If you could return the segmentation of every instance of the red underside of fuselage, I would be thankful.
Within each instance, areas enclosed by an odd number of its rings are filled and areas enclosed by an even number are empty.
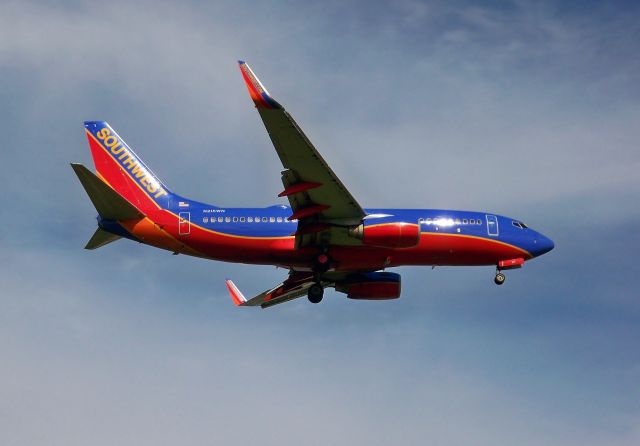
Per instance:
[[[155,222],[133,224],[126,222],[122,223],[135,237],[144,242],[157,247],[196,256],[230,262],[277,265],[287,267],[303,268],[310,267],[318,251],[310,248],[299,250],[294,249],[294,237],[278,238],[262,238],[229,236],[192,225],[188,235],[178,235],[175,214],[162,210],[152,217]],[[422,233],[419,244],[415,247],[399,249],[358,246],[332,246],[329,252],[336,270],[375,270],[387,267],[406,265],[495,265],[502,260],[521,257],[527,259],[532,258],[527,252],[513,246],[489,239],[451,234]]]

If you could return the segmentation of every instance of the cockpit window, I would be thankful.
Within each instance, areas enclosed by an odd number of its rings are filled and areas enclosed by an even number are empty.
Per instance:
[[[513,226],[517,227],[521,229],[525,229],[529,227],[523,223],[519,221],[512,221]]]

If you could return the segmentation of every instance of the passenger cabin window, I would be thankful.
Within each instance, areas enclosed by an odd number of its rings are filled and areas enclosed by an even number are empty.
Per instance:
[[[463,219],[462,221],[463,225],[467,225],[468,223],[468,219]]]
[[[260,217],[255,217],[255,222],[258,223],[260,222]]]
[[[274,217],[270,217],[269,220],[269,222],[273,223],[275,222],[275,218]]]
[[[426,221],[426,222],[428,225],[432,224],[432,220],[431,218],[427,218]]]
[[[282,217],[277,217],[277,222],[280,223],[283,221]]]
[[[208,217],[204,217],[203,220],[204,223],[208,223]]]
[[[223,222],[223,217],[219,217],[217,218],[218,222]]]
[[[262,217],[262,222],[267,222],[268,220],[268,218],[266,217]]]
[[[240,222],[245,222],[246,218],[245,220],[245,217],[240,217]]]
[[[227,222],[227,223],[231,221],[230,217],[225,217],[225,222]]]
[[[238,222],[239,218],[238,220],[238,217],[233,217],[233,222]]]
[[[253,217],[248,217],[247,220],[249,223],[253,222]]]

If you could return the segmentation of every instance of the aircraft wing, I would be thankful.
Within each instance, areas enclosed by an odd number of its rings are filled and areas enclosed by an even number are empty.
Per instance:
[[[348,236],[346,227],[359,224],[366,214],[362,208],[325,161],[294,120],[279,103],[274,100],[246,63],[240,60],[239,65],[246,85],[282,163],[285,169],[282,173],[284,189],[278,196],[287,196],[293,211],[292,220],[298,220],[298,231],[296,235],[296,247],[324,244],[359,244],[359,242]]]
[[[236,306],[259,306],[262,308],[266,308],[292,300],[307,294],[308,288],[314,284],[314,279],[312,274],[306,273],[300,273],[292,271],[287,279],[273,288],[263,292],[252,298],[247,299],[232,281],[228,279],[226,281],[227,288]],[[324,289],[332,284],[329,282],[320,282]]]

